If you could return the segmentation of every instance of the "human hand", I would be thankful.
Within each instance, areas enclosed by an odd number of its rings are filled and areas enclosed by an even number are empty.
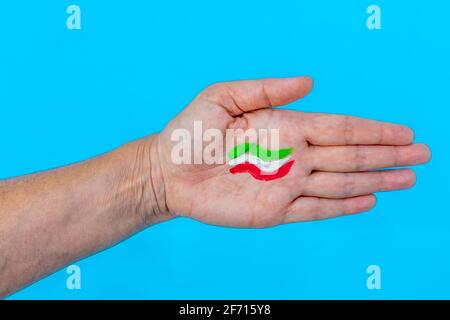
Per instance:
[[[426,145],[413,143],[413,131],[404,126],[348,116],[301,112],[272,108],[290,103],[304,96],[311,90],[312,80],[306,77],[229,82],[212,85],[197,96],[184,111],[175,118],[156,138],[153,149],[157,156],[163,182],[166,207],[172,215],[189,217],[209,224],[242,227],[266,227],[285,223],[323,219],[362,212],[371,209],[375,204],[374,192],[410,188],[415,182],[415,173],[409,169],[372,171],[377,169],[422,164],[430,159],[430,151]],[[294,152],[290,156],[290,171],[282,177],[268,181],[255,179],[250,173],[232,174],[225,158],[222,164],[174,164],[172,153],[175,143],[172,138],[173,131],[182,128],[194,133],[194,121],[201,121],[204,131],[211,128],[218,129],[225,137],[226,129],[279,129],[279,148],[293,148]],[[193,134],[191,144],[205,146],[203,139]]]
[[[369,210],[375,203],[374,192],[408,188],[414,184],[415,176],[411,170],[371,171],[376,169],[418,164],[429,160],[431,154],[425,145],[413,145],[413,132],[403,126],[344,116],[308,113],[270,108],[289,103],[304,96],[310,91],[312,84],[310,78],[290,78],[233,82],[214,85],[205,90],[159,134],[132,142],[98,157],[68,166],[35,174],[0,181],[0,213],[0,254],[0,298],[74,261],[110,246],[149,225],[178,216],[190,217],[210,224],[241,227],[265,227],[286,223],[328,218]],[[183,133],[183,155],[177,154],[180,142],[174,141],[178,133]],[[199,123],[202,127],[201,133],[195,132]],[[272,152],[261,152],[263,148],[270,148]],[[229,131],[234,128],[229,144]]]

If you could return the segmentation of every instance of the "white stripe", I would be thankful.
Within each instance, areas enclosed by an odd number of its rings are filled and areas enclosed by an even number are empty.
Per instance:
[[[275,171],[277,170],[286,163],[290,160],[290,156],[287,157],[282,159],[271,161],[264,161],[262,160],[258,157],[248,153],[247,153],[229,161],[228,163],[230,166],[234,166],[243,163],[248,162],[256,166],[261,170],[267,172]]]

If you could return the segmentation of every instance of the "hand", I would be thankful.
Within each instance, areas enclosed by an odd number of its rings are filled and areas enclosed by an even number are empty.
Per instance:
[[[159,134],[132,142],[101,156],[65,167],[20,177],[0,181],[0,298],[76,260],[112,245],[147,226],[178,215],[190,217],[211,224],[242,227],[265,227],[285,223],[334,217],[369,210],[375,203],[374,192],[408,188],[414,184],[415,176],[411,170],[372,171],[383,168],[419,164],[429,160],[431,154],[425,145],[412,145],[413,135],[411,130],[403,126],[344,116],[306,113],[270,108],[289,103],[304,96],[310,91],[313,82],[308,78],[292,78],[224,83],[211,86],[202,93]],[[215,149],[218,163],[177,164],[173,156],[174,148],[178,143],[171,138],[177,128],[193,134],[188,140],[192,146],[209,147],[202,134],[214,128],[222,149]],[[242,129],[236,138],[246,138],[244,130],[279,129],[279,139],[249,138],[243,141],[275,150],[271,154],[258,152],[257,145],[245,145],[242,156],[233,152],[235,145],[227,146],[227,129]],[[201,121],[204,131],[195,135],[195,121]],[[239,173],[237,168],[251,168],[250,172]],[[247,160],[262,168],[261,173],[251,164],[245,164]],[[194,147],[194,161],[199,159]],[[277,139],[280,145],[273,147]]]
[[[322,219],[357,213],[371,209],[375,204],[374,192],[410,188],[415,182],[415,173],[409,169],[372,171],[383,168],[414,165],[427,162],[430,157],[430,150],[424,144],[413,144],[413,131],[404,126],[347,116],[297,112],[272,108],[290,103],[306,95],[312,89],[312,80],[306,77],[231,82],[212,85],[205,90],[157,136],[156,147],[164,183],[166,207],[172,214],[190,217],[210,224],[241,227],[266,227],[286,223]],[[281,178],[269,181],[257,180],[248,173],[232,174],[228,163],[220,164],[175,164],[171,158],[171,151],[175,143],[171,139],[172,130],[183,128],[192,132],[194,121],[201,121],[204,129],[217,128],[225,135],[225,129],[280,129],[280,148],[293,147],[292,159],[294,163],[289,173]],[[192,145],[198,142],[201,137],[193,137]]]

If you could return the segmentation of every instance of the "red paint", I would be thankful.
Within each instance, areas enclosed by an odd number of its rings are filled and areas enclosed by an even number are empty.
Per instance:
[[[251,174],[255,179],[260,180],[268,181],[276,179],[283,177],[288,174],[295,160],[291,160],[283,165],[276,171],[270,173],[261,171],[258,167],[248,162],[243,163],[235,166],[230,169],[231,174],[245,173],[246,172]]]

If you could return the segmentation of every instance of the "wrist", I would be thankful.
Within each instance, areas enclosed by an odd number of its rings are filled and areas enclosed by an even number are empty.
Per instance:
[[[142,219],[143,227],[173,218],[167,207],[166,201],[165,184],[158,149],[158,135],[155,134],[133,142],[123,147],[130,148],[132,155],[129,167],[129,182],[132,186],[131,191],[132,202],[136,212]]]

